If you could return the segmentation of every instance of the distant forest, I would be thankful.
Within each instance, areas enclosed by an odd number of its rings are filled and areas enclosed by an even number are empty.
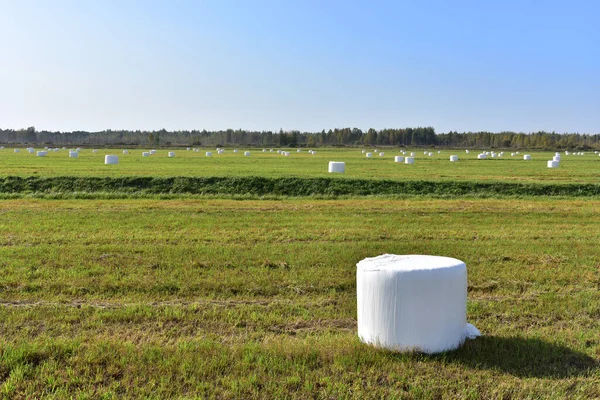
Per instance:
[[[168,131],[164,129],[156,131],[107,130],[96,132],[77,131],[65,132],[37,131],[33,126],[26,129],[0,129],[0,143],[7,145],[117,146],[240,146],[275,147],[361,146],[434,147],[432,146],[459,148],[519,148],[542,149],[600,149],[600,134],[560,134],[553,132],[520,133],[512,132],[452,132],[436,134],[433,127],[389,129],[363,131],[356,128],[339,128],[318,132],[282,131],[277,132],[267,131],[228,130],[214,131],[199,130],[185,131]]]

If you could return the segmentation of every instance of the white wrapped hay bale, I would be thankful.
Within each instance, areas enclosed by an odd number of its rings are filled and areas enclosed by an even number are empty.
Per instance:
[[[301,149],[297,149],[297,153],[301,153]]]
[[[266,149],[262,149],[262,151],[263,153],[267,151]]]
[[[559,161],[552,160],[548,160],[550,161],[547,161],[547,167],[550,168],[558,168],[559,166]]]
[[[28,148],[27,150],[29,154],[31,154],[35,153],[35,149],[33,148]]]
[[[244,154],[244,156],[250,156],[250,151],[245,151]]]
[[[467,339],[479,336],[477,329],[466,322],[467,272],[465,263],[454,258],[422,255],[396,255],[386,254],[377,257],[364,259],[357,264],[357,311],[358,333],[361,342],[396,351],[418,351],[426,353],[436,353],[456,349]]]
[[[367,152],[364,150],[362,150],[362,154],[365,154]]]
[[[428,155],[428,152],[426,151],[424,151],[424,155]]]
[[[284,154],[283,152],[284,156],[289,157],[290,156],[290,152],[284,152]]]
[[[36,156],[39,157],[45,157],[47,155],[47,151],[37,151]]]
[[[205,151],[205,156],[208,157],[212,157],[212,152],[208,151],[206,153]]]
[[[239,151],[236,149],[234,149],[233,152],[236,153]]]
[[[406,157],[405,160],[405,164],[414,164],[414,157]]]
[[[149,157],[150,155],[150,153],[148,152],[142,152],[142,156],[145,157]]]
[[[453,162],[459,161],[458,160],[458,156],[456,155],[451,155],[450,157],[450,161]]]
[[[69,150],[69,158],[78,158],[78,152],[76,151],[71,150],[70,152]]]
[[[403,156],[396,156],[395,155],[394,162],[399,163],[405,162],[404,161],[405,157]]]
[[[560,155],[556,155],[553,157],[553,161],[559,162],[561,161],[561,157]]]
[[[433,155],[432,151],[431,153],[430,151],[428,154],[429,157],[432,157]]]
[[[19,153],[20,151],[20,149],[16,148],[14,149],[14,153]]]
[[[113,165],[118,164],[118,156],[114,155],[105,155],[105,165]]]
[[[311,154],[314,155],[316,154],[316,152],[314,149]]]
[[[175,152],[168,152],[168,157],[175,157]]]
[[[156,154],[157,151],[155,150],[150,150],[149,154],[150,153],[152,155]]]
[[[512,155],[510,156],[513,156],[514,158],[515,154],[514,152],[510,154]]]
[[[410,157],[415,157],[415,153],[413,152],[411,152],[410,155]]]
[[[122,153],[126,155],[130,153],[129,152],[128,150],[123,150]]]
[[[469,154],[469,150],[465,150],[466,154]]]
[[[190,148],[188,147],[187,146],[186,151],[190,151]]]
[[[487,157],[488,156],[484,153],[479,153],[481,154],[478,154],[477,158],[480,159],[486,159]]]
[[[531,160],[531,155],[527,154],[526,153],[523,157],[524,160]]]
[[[372,158],[372,153],[368,152],[366,154],[366,158]]]
[[[441,151],[436,152],[439,154],[441,154]]]
[[[381,157],[382,157],[386,154],[384,152],[380,152],[379,155]]]
[[[331,173],[344,173],[345,171],[345,162],[340,162],[330,161],[329,163],[328,172]]]

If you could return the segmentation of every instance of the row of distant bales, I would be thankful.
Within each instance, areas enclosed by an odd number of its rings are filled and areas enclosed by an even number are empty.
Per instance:
[[[400,155],[393,157],[396,163],[415,164],[415,153],[402,150]],[[59,152],[61,148],[53,148],[45,147],[45,149],[36,151],[34,148],[28,147],[26,151],[39,157],[44,157],[50,152]],[[345,162],[330,161],[329,164],[329,173],[341,173],[345,172]],[[498,158],[504,157],[504,152],[497,153],[492,151],[478,153],[477,159]],[[558,168],[561,160],[561,154],[557,151],[551,160],[547,161],[547,168]],[[118,155],[105,155],[105,165],[118,164]],[[373,158],[374,153],[382,157],[386,154],[383,152],[379,152],[376,148],[373,152],[361,151],[368,158]],[[77,158],[82,148],[69,149],[69,158]],[[290,156],[290,152],[280,150],[268,149],[263,149],[262,152],[274,152],[286,156]],[[142,151],[142,157],[148,157],[157,153],[157,150]],[[573,152],[565,151],[565,155],[576,155],[581,156],[586,154],[583,152]],[[450,162],[457,162],[459,159],[458,155],[450,155]],[[526,161],[531,160],[531,154],[524,154],[522,158]],[[200,152],[199,148],[187,148],[186,151]],[[217,154],[222,154],[226,151],[222,148],[216,148]],[[511,157],[520,156],[520,151],[510,153]],[[435,153],[424,151],[425,156],[432,157]],[[169,150],[168,157],[175,157],[175,152]],[[212,157],[212,151],[206,151],[204,156]],[[312,150],[308,150],[308,154],[315,155],[316,151]],[[244,151],[244,156],[250,156],[250,151]],[[123,154],[128,155],[130,150],[123,150]],[[19,153],[21,149],[15,148],[14,152]],[[238,153],[238,149],[234,149],[232,153]],[[98,149],[93,149],[92,152],[97,153]],[[302,149],[297,149],[296,152],[300,153]],[[436,152],[441,155],[441,150]],[[4,146],[0,146],[0,149],[4,149]],[[464,150],[468,154],[470,150]],[[596,150],[595,155],[600,153]],[[67,150],[64,146],[62,150]]]

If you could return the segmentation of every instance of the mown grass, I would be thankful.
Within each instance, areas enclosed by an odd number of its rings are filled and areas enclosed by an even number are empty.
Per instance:
[[[226,200],[7,200],[0,202],[0,393],[6,398],[376,398],[600,398],[600,268],[597,243],[600,239],[599,200],[530,200],[438,200],[426,199],[394,200],[329,200],[244,201]],[[355,265],[361,258],[384,253],[445,255],[465,260],[469,271],[468,319],[485,335],[454,352],[434,356],[389,353],[360,344],[356,336]]]
[[[176,158],[167,158],[167,149],[159,149],[156,155],[142,158],[140,149],[133,150],[126,156],[119,150],[100,149],[96,154],[89,149],[83,149],[77,159],[68,158],[68,150],[50,152],[47,157],[37,157],[24,151],[14,154],[12,149],[0,149],[0,176],[30,176],[53,177],[59,176],[98,177],[172,177],[176,176],[195,177],[238,177],[259,176],[268,178],[305,177],[332,177],[327,173],[329,161],[346,161],[346,172],[343,176],[347,178],[377,180],[381,179],[396,180],[500,182],[565,184],[572,183],[597,183],[600,172],[600,157],[590,151],[583,156],[563,155],[559,169],[547,169],[546,161],[552,159],[554,152],[529,152],[522,150],[519,155],[511,157],[508,150],[502,159],[477,160],[477,151],[472,151],[468,154],[461,150],[444,150],[439,155],[435,149],[432,157],[425,156],[422,149],[412,149],[416,156],[415,165],[409,165],[394,163],[394,155],[400,155],[399,149],[382,149],[386,153],[382,158],[375,154],[372,159],[367,159],[360,149],[347,149],[319,148],[316,155],[310,155],[305,148],[298,154],[295,149],[289,149],[290,156],[286,157],[274,152],[262,153],[262,149],[251,149],[251,157],[244,157],[242,148],[237,154],[230,149],[220,156],[212,149],[203,149],[199,153],[176,148]],[[119,165],[104,165],[104,154],[119,154]],[[448,158],[452,153],[460,156],[459,162],[451,163]],[[532,161],[523,161],[524,152],[532,155]],[[205,157],[205,150],[213,150],[213,157]]]
[[[556,196],[587,197],[600,195],[600,184],[530,184],[501,182],[417,181],[317,178],[216,177],[199,178],[189,177],[162,178],[156,177],[133,177],[111,178],[89,177],[51,177],[47,178],[35,177],[0,177],[0,196],[53,196],[58,197],[87,196],[91,198],[109,195],[128,197],[177,194],[231,197],[235,196],[261,198],[268,197],[327,197],[388,196],[487,197],[510,196],[516,197],[533,196]]]

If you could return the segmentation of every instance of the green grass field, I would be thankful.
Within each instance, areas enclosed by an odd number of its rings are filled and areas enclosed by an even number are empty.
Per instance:
[[[243,200],[2,200],[0,206],[0,394],[5,398],[366,398],[532,398],[600,398],[600,223],[600,200],[501,199],[455,200],[426,199],[382,200],[357,198],[348,200]],[[384,253],[445,255],[466,261],[469,273],[468,318],[484,335],[454,352],[433,356],[388,353],[359,343],[356,333],[355,263],[363,258]],[[208,162],[191,158],[142,160],[151,164]],[[512,160],[488,160],[484,164],[526,165]],[[78,162],[91,165],[95,158],[82,155]],[[575,163],[595,165],[596,160],[586,157]]]
[[[548,169],[545,163],[553,157],[553,152],[532,152],[522,151],[513,158],[507,150],[503,158],[477,160],[477,151],[470,152],[445,150],[440,154],[433,150],[434,157],[425,156],[422,150],[409,149],[416,155],[415,165],[394,164],[394,155],[400,155],[399,149],[377,149],[386,152],[382,158],[374,154],[372,159],[367,159],[360,149],[317,149],[317,155],[310,155],[305,148],[300,154],[291,148],[289,158],[273,152],[262,153],[262,149],[251,149],[251,157],[245,157],[242,150],[235,154],[231,148],[219,156],[213,148],[213,157],[205,157],[206,148],[198,153],[177,148],[175,158],[167,158],[167,149],[159,149],[156,155],[142,158],[140,149],[132,150],[125,156],[119,149],[100,149],[94,154],[91,149],[84,149],[76,159],[68,159],[68,151],[50,152],[47,157],[38,157],[23,150],[19,153],[13,153],[12,147],[0,150],[0,176],[97,176],[101,177],[146,176],[165,177],[180,176],[219,177],[242,176],[283,177],[327,177],[332,175],[327,173],[329,161],[346,161],[346,172],[343,176],[349,178],[407,180],[498,182],[540,183],[598,183],[600,174],[600,157],[592,151],[580,156],[563,154],[559,169]],[[104,154],[119,155],[119,165],[104,165]],[[448,162],[451,154],[459,155],[459,161],[455,163]],[[522,154],[532,154],[532,160],[524,162]]]

